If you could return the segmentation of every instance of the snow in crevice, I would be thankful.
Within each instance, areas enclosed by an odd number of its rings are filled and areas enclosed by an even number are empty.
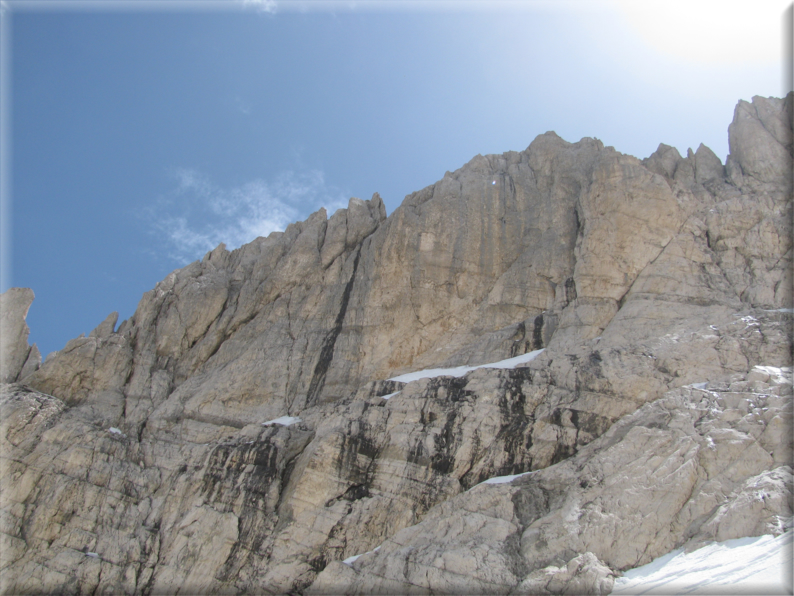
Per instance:
[[[362,556],[368,554],[376,552],[380,550],[381,546],[379,546],[374,549],[365,553],[356,555],[349,557],[342,561],[345,565],[346,564],[350,566]]]
[[[792,367],[782,366],[784,367],[767,366],[757,365],[753,367],[753,371],[756,371],[770,375],[773,381],[778,384],[783,383],[791,383]]]
[[[441,376],[446,376],[461,377],[471,371],[483,368],[506,369],[514,369],[520,364],[528,363],[533,360],[545,350],[540,349],[518,356],[497,362],[471,366],[461,366],[450,368],[445,368],[429,369],[408,373],[391,378],[388,380],[406,383],[426,378],[433,378]]]
[[[271,420],[262,423],[263,426],[271,425],[275,424],[283,426],[288,426],[303,421],[297,417],[285,416],[281,416],[281,417]]]
[[[644,566],[630,570],[616,580],[611,594],[792,594],[792,530],[776,537],[769,535],[731,540],[710,544],[687,554],[680,548],[665,555]]]
[[[362,554],[358,554],[347,558],[341,562],[347,565],[352,566],[352,564],[362,556]]]
[[[489,484],[500,484],[509,483],[518,478],[530,475],[537,473],[538,469],[533,471],[510,475],[500,476],[489,478],[473,486],[472,489],[478,486]]]
[[[393,393],[381,396],[380,397],[385,400],[389,400],[391,397],[395,396],[400,393],[399,391]]]
[[[709,383],[707,382],[701,382],[697,383],[693,383],[684,387],[701,390],[706,390],[707,387]]]

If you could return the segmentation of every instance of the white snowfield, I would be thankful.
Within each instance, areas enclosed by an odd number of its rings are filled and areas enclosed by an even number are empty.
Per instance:
[[[300,418],[296,417],[286,416],[281,416],[281,417],[261,423],[265,426],[273,424],[277,424],[283,426],[289,426],[298,422],[303,422]]]
[[[527,363],[533,360],[545,350],[540,349],[518,356],[497,362],[471,366],[462,366],[451,368],[428,369],[404,374],[399,376],[388,379],[388,380],[406,383],[425,378],[433,378],[441,376],[447,376],[460,377],[471,371],[482,368],[513,369],[520,364]]]
[[[792,554],[792,529],[777,537],[770,535],[730,540],[705,546],[688,554],[679,549],[659,558],[644,566],[625,572],[624,576],[615,581],[612,594],[709,594],[716,595],[749,594],[763,595],[772,594],[792,594],[792,568],[794,561]]]

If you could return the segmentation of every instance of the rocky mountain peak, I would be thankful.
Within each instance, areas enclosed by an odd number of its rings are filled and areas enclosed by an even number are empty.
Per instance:
[[[474,157],[469,163],[410,196],[388,218],[378,193],[329,215],[323,210],[230,252],[222,244],[145,292],[133,317],[121,323],[113,312],[86,337],[75,338],[42,364],[23,321],[34,296],[29,289],[11,289],[2,297],[2,520],[2,583],[9,592],[214,593],[512,593],[609,592],[616,574],[673,550],[711,540],[783,532],[791,515],[792,215],[792,94],[739,103],[729,129],[730,153],[725,164],[703,144],[685,156],[665,144],[643,161],[588,138],[570,144],[549,131],[523,151]]]

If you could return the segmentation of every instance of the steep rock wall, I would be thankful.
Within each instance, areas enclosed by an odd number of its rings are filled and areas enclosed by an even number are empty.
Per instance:
[[[12,372],[2,397],[2,581],[8,591],[68,593],[259,592],[319,591],[459,591],[465,585],[505,591],[580,585],[607,589],[611,575],[642,557],[683,544],[741,500],[740,484],[766,473],[773,505],[724,519],[733,533],[759,532],[791,513],[784,477],[792,455],[783,429],[790,418],[791,312],[791,95],[784,100],[758,98],[738,105],[729,133],[731,152],[726,167],[704,146],[684,157],[664,145],[642,162],[591,139],[569,144],[552,133],[539,136],[526,151],[478,158],[409,198],[387,219],[381,198],[352,202],[329,218],[323,212],[229,253],[222,246],[165,279],[144,296],[134,316],[117,327],[114,312],[88,336],[73,340],[39,367],[26,338],[23,307],[8,310],[18,334],[7,351]],[[611,481],[590,524],[571,525],[556,504],[582,498],[575,481],[591,460],[605,479],[612,469],[641,470],[656,442],[613,443],[621,427],[670,431],[671,425],[690,437],[697,470],[686,477],[691,495],[677,495],[667,514],[622,540],[633,520],[614,505],[626,487]],[[458,534],[439,534],[427,524],[454,522],[454,503],[473,511],[495,506],[499,538],[475,547],[464,530],[460,564],[434,562]],[[511,371],[486,370],[405,385],[384,379],[422,367],[489,362],[542,348],[546,350],[527,366]],[[537,486],[528,481],[497,489],[500,498],[485,506],[475,485],[486,477],[542,470],[544,505],[534,502]],[[405,563],[400,574],[364,557],[352,568],[337,562],[386,542],[424,554],[391,556]],[[521,546],[537,515],[545,516],[539,552]],[[752,421],[735,401],[766,399]],[[612,550],[584,543],[587,530],[612,541]],[[674,424],[656,411],[671,409],[674,403],[688,415]],[[714,408],[721,410],[723,435],[707,433]],[[260,424],[286,414],[302,418],[290,426]],[[737,444],[753,461],[734,470]],[[718,464],[707,464],[709,437],[719,449]],[[511,514],[515,492],[525,508]],[[483,565],[500,578],[476,576]]]

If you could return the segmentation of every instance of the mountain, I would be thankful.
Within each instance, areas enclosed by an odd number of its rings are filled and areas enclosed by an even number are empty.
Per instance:
[[[666,145],[642,161],[590,138],[571,144],[549,131],[523,151],[479,157],[406,199],[388,218],[379,195],[328,216],[325,211],[230,252],[222,245],[144,293],[134,316],[117,326],[117,312],[42,362],[23,319],[34,297],[30,289],[11,289],[2,296],[0,433],[2,454],[2,582],[6,593],[110,594],[213,593],[609,593],[617,576],[678,548],[693,550],[711,541],[784,533],[792,513],[792,95],[738,102],[729,131],[730,154],[725,165],[704,145],[684,157]]]

